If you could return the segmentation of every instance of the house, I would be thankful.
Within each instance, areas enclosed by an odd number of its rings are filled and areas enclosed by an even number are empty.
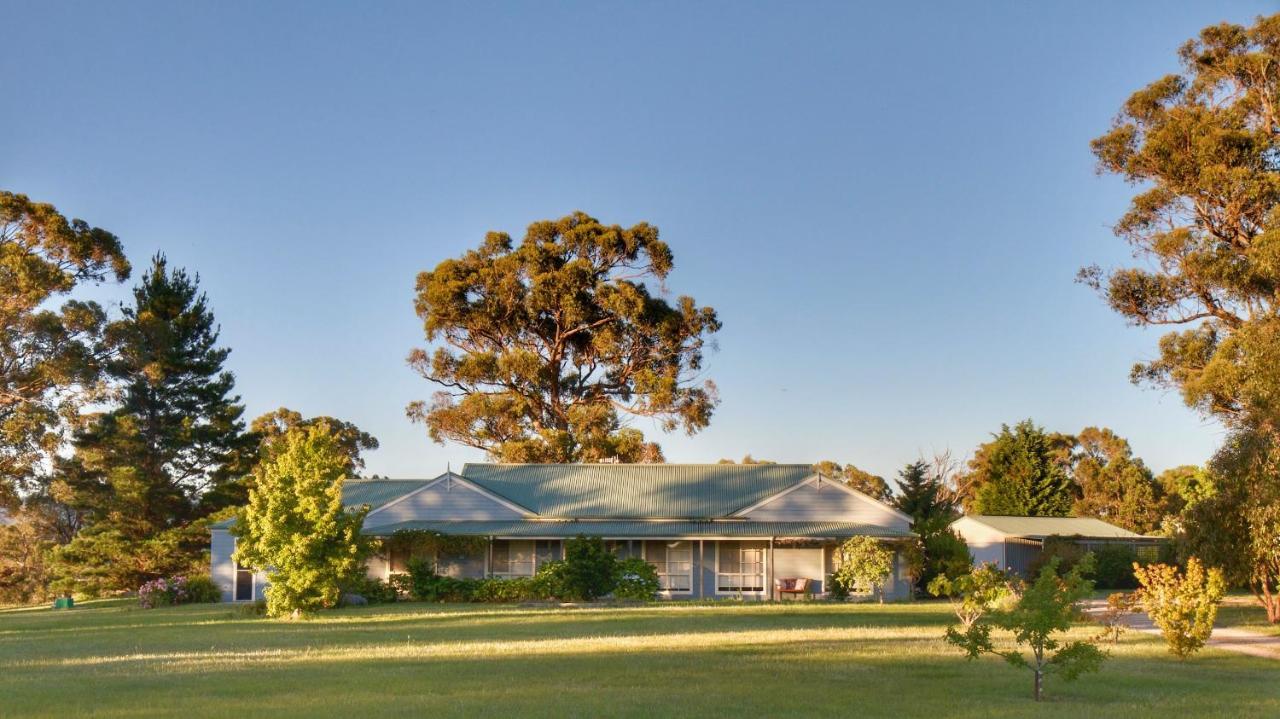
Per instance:
[[[1072,541],[1088,551],[1094,551],[1105,545],[1123,544],[1133,547],[1138,557],[1153,560],[1157,557],[1160,544],[1166,540],[1160,537],[1144,536],[1095,518],[1073,517],[1038,517],[982,515],[965,515],[951,524],[951,529],[965,541],[975,564],[993,563],[1003,569],[1010,569],[1024,576],[1041,553],[1046,538],[1057,537]]]
[[[779,578],[807,578],[814,593],[822,594],[832,569],[834,548],[848,538],[861,535],[879,537],[892,545],[911,539],[910,517],[842,483],[817,475],[810,465],[558,464],[468,464],[458,473],[448,472],[430,480],[349,479],[344,488],[344,504],[349,507],[369,506],[362,532],[382,538],[401,530],[427,530],[444,534],[487,538],[464,556],[433,556],[438,573],[461,577],[517,577],[533,575],[541,564],[562,557],[564,540],[581,535],[601,537],[621,557],[643,557],[657,569],[663,598],[770,598]],[[226,521],[212,528],[211,569],[226,602],[260,599],[264,578],[234,564],[235,540]],[[396,554],[372,557],[367,566],[368,575],[381,579],[405,570],[409,557]],[[885,598],[906,598],[910,591],[901,553],[895,548],[895,570],[884,586]]]

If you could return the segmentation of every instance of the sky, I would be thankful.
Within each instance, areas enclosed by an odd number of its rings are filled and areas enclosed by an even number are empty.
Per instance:
[[[89,3],[0,1],[8,31],[0,49],[0,188],[21,192],[118,234],[139,271],[156,251],[198,274],[213,306],[249,418],[281,406],[352,421],[381,439],[366,470],[391,477],[421,477],[484,458],[477,450],[436,444],[404,415],[405,404],[436,391],[404,362],[426,340],[412,306],[415,275],[476,246],[490,229],[521,236],[528,223],[582,210],[609,224],[655,223],[676,257],[666,288],[715,308],[724,324],[705,365],[722,398],[709,428],[694,436],[664,433],[647,418],[632,424],[661,443],[669,462],[709,462],[746,455],[786,462],[841,461],[889,477],[915,458],[947,450],[962,460],[1001,426],[1029,418],[1055,432],[1110,426],[1155,470],[1206,460],[1222,438],[1221,429],[1183,406],[1178,393],[1132,385],[1128,368],[1154,355],[1159,332],[1130,327],[1073,278],[1080,265],[1131,263],[1127,246],[1109,232],[1134,192],[1121,181],[1097,175],[1087,142],[1105,131],[1127,95],[1177,68],[1175,49],[1208,23],[1249,21],[1276,8],[1272,3],[614,3]],[[93,288],[82,295],[119,303],[128,285]]]

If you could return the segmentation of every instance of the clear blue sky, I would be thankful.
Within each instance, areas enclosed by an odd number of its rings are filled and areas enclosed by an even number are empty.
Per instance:
[[[477,244],[488,229],[520,235],[528,222],[582,209],[609,223],[656,223],[677,257],[669,288],[718,309],[725,325],[708,366],[724,400],[709,429],[696,436],[658,436],[670,461],[710,461],[747,454],[783,461],[847,460],[886,476],[921,453],[947,448],[964,457],[1001,424],[1029,417],[1056,431],[1106,424],[1123,434],[1155,469],[1203,461],[1220,440],[1220,431],[1183,407],[1178,395],[1131,386],[1127,369],[1153,353],[1156,334],[1127,327],[1072,276],[1080,264],[1124,262],[1128,250],[1109,230],[1131,194],[1119,181],[1095,176],[1087,141],[1103,132],[1127,94],[1175,68],[1175,48],[1207,23],[1252,21],[1269,3],[937,3],[933,6],[825,4],[482,3],[41,3],[4,0],[5,40],[0,45],[0,187],[21,191],[119,234],[138,267],[157,249],[202,275],[250,416],[280,406],[352,420],[381,438],[368,470],[393,476],[424,476],[481,456],[466,448],[437,446],[403,417],[404,404],[434,391],[403,362],[423,335],[411,305],[414,274]]]

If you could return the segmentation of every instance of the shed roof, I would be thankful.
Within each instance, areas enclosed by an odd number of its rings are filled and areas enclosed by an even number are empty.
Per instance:
[[[461,473],[466,479],[543,517],[576,518],[683,518],[704,519],[730,516],[736,511],[774,495],[812,476],[812,465],[803,464],[742,465],[724,464],[497,464],[472,463],[464,466]]]
[[[969,519],[985,525],[1007,535],[1032,539],[1043,539],[1049,536],[1078,536],[1087,538],[1110,539],[1158,539],[1138,534],[1096,518],[1080,517],[1043,517],[984,515],[966,515],[962,519]]]

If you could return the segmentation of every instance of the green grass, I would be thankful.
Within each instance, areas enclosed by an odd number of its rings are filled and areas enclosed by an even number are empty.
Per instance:
[[[1265,610],[1252,595],[1233,594],[1227,597],[1220,606],[1215,626],[1220,627],[1233,627],[1270,635],[1280,636],[1280,625],[1268,623]]]
[[[629,608],[545,609],[407,604],[341,610],[296,623],[250,618],[220,604],[142,611],[125,602],[102,602],[59,613],[44,609],[0,611],[0,716],[200,717],[602,716],[1170,717],[1177,716],[1271,717],[1280,715],[1280,663],[1209,650],[1184,663],[1168,656],[1157,637],[1128,633],[1100,673],[1069,684],[1051,677],[1046,704],[1030,702],[1030,675],[992,658],[969,662],[938,640],[950,616],[943,604],[865,605],[805,604],[670,604]]]

